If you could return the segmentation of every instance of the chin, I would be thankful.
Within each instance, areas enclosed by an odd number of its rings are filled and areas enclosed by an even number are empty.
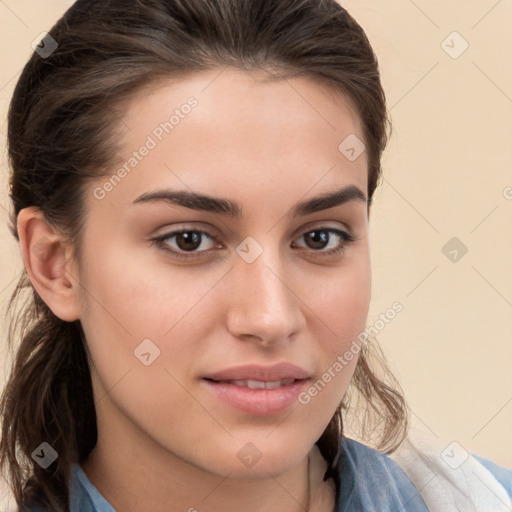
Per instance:
[[[246,438],[231,445],[224,457],[224,465],[231,478],[244,479],[260,479],[280,476],[296,466],[307,456],[308,448],[304,448],[304,441],[294,441],[289,438],[285,440],[276,435],[274,440],[270,440],[272,433],[267,439],[254,437],[252,442]],[[235,451],[231,451],[233,446],[236,446]]]

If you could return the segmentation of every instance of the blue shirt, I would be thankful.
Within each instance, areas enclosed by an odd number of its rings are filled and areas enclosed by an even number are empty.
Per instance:
[[[427,507],[418,490],[398,464],[386,455],[352,439],[343,438],[342,443],[344,454],[340,468],[340,495],[335,512],[429,512]],[[70,512],[117,512],[91,483],[79,464],[73,464],[70,486]],[[512,470],[506,469],[484,458],[473,455],[491,473],[512,498]],[[32,504],[27,510],[31,512],[47,512],[44,508]]]

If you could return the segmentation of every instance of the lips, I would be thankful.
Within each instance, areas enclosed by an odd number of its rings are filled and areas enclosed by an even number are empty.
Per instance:
[[[310,378],[310,374],[304,369],[289,363],[282,363],[268,367],[249,365],[234,367],[210,374],[201,380],[216,399],[243,413],[259,416],[272,416],[283,412],[297,402],[297,398]]]
[[[236,386],[242,387],[246,387],[252,389],[273,389],[285,386],[294,383],[296,379],[281,379],[283,380],[271,381],[247,380],[230,380],[216,381],[216,382],[232,384]]]
[[[280,363],[268,367],[256,365],[246,365],[234,367],[219,371],[206,376],[205,378],[216,381],[220,381],[249,380],[265,382],[273,382],[281,380],[292,379],[297,380],[306,379],[310,377],[309,373],[301,367],[288,363]]]

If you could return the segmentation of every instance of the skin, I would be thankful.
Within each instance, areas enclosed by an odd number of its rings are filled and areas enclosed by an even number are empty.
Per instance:
[[[23,261],[37,291],[56,315],[65,321],[81,320],[89,349],[99,435],[97,445],[82,466],[88,477],[115,509],[129,512],[142,510],[167,511],[299,511],[306,502],[307,458],[347,390],[357,362],[357,355],[306,405],[296,403],[286,412],[265,418],[242,413],[214,397],[200,380],[205,374],[245,363],[267,365],[287,360],[311,372],[313,384],[346,351],[364,328],[370,301],[371,275],[367,204],[358,200],[294,219],[290,213],[296,202],[352,184],[367,192],[367,153],[350,162],[337,148],[350,133],[364,139],[360,120],[348,98],[304,76],[270,82],[255,74],[229,69],[208,71],[183,79],[152,84],[126,105],[122,117],[123,163],[145,142],[148,135],[192,95],[199,103],[129,174],[100,200],[92,192],[107,178],[91,183],[85,194],[86,218],[82,264],[71,259],[71,249],[35,208],[23,209],[18,219]],[[236,201],[244,210],[241,220],[158,202],[132,205],[140,194],[163,188],[189,190]],[[196,253],[210,250],[205,257],[186,260],[176,258],[148,240],[184,227],[207,230],[216,240],[204,237]],[[321,227],[346,230],[356,238],[341,255],[321,256],[344,241],[331,231],[325,248],[313,245],[304,234]],[[134,350],[147,337],[160,349],[160,356],[146,367],[134,355]],[[250,235],[264,250],[251,264],[239,256],[235,249]],[[262,457],[251,469],[242,464],[236,453],[249,442],[256,446]],[[176,238],[167,240],[168,247],[185,253]]]

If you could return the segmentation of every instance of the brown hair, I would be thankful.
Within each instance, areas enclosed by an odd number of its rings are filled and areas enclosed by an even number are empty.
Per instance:
[[[32,54],[15,88],[8,115],[8,152],[11,169],[10,192],[13,207],[9,228],[18,242],[16,219],[21,209],[32,206],[39,208],[48,223],[60,231],[72,244],[74,257],[79,261],[84,220],[83,193],[88,181],[105,176],[116,157],[118,139],[113,135],[119,120],[111,113],[141,88],[158,79],[225,67],[265,72],[274,79],[304,74],[349,96],[361,118],[368,160],[368,206],[381,177],[381,156],[386,144],[390,125],[376,57],[361,26],[334,0],[77,0],[49,32],[58,45],[50,55]],[[69,483],[71,464],[85,460],[97,441],[96,419],[85,337],[79,321],[65,322],[56,317],[34,289],[25,269],[8,303],[9,322],[8,345],[15,353],[0,405],[2,436],[0,443],[0,464],[19,506],[35,501],[54,510],[69,510]],[[390,454],[405,438],[408,422],[406,403],[377,346],[363,345],[350,388],[317,445],[330,465],[325,477],[334,476],[338,495],[337,463],[340,459],[340,441],[351,395],[358,394],[364,401],[361,437],[381,426],[375,447]],[[58,459],[45,470],[31,458],[31,452],[45,440],[58,452]],[[379,378],[369,361],[374,356],[384,375]],[[24,291],[29,293],[28,301],[15,311]]]

